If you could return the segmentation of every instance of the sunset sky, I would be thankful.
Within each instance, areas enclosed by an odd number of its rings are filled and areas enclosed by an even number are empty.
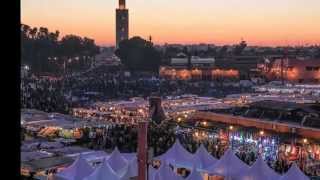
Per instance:
[[[268,45],[272,46],[281,45],[295,45],[320,44],[320,0],[127,0],[126,4],[129,11],[129,36],[140,36],[147,39],[150,34],[156,44],[173,43],[213,43],[218,45],[238,43],[242,38],[247,41],[249,45]],[[59,30],[62,35],[69,34],[74,34],[93,38],[100,45],[115,45],[115,9],[118,5],[118,0],[21,0],[21,22],[28,25],[37,27],[41,26],[48,27],[50,31]]]

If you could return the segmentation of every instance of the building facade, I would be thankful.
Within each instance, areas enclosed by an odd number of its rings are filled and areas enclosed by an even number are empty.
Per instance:
[[[218,58],[215,62],[215,67],[218,69],[234,69],[238,71],[240,79],[249,79],[252,75],[252,70],[256,69],[258,64],[264,60],[259,56],[229,56],[231,57]]]
[[[118,46],[121,41],[129,38],[129,11],[130,10],[126,9],[126,5],[125,0],[119,0],[119,6],[116,10],[116,47],[118,47]]]
[[[266,75],[269,80],[282,80],[282,78],[287,81],[295,83],[320,83],[320,59],[276,59],[269,68],[264,68]]]
[[[219,80],[226,79],[235,80],[239,79],[239,71],[235,69],[230,69],[224,68],[226,69],[215,68],[215,58],[201,58],[193,56],[190,59],[186,58],[171,58],[171,65],[167,66],[161,66],[159,70],[159,75],[164,78],[172,80]]]

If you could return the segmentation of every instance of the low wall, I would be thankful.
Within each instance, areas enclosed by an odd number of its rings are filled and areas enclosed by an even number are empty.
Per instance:
[[[297,125],[290,124],[277,122],[273,122],[265,120],[259,120],[259,119],[243,117],[224,114],[220,114],[211,112],[203,112],[197,111],[199,112],[195,112],[191,118],[196,119],[211,121],[220,122],[228,124],[232,124],[247,127],[255,127],[260,129],[269,130],[270,130],[281,133],[290,133],[295,129],[296,134],[300,135],[306,138],[319,139],[320,139],[320,129],[304,127]]]

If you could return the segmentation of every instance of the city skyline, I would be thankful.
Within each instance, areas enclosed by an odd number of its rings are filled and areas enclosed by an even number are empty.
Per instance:
[[[237,43],[242,39],[248,41],[249,45],[272,46],[293,45],[320,44],[320,24],[315,21],[320,18],[320,14],[317,10],[320,6],[320,1],[316,0],[309,0],[308,4],[299,0],[284,0],[280,2],[275,0],[265,1],[246,0],[242,1],[237,0],[221,1],[203,0],[200,2],[193,0],[164,0],[160,1],[150,0],[131,0],[127,2],[127,7],[130,11],[130,37],[135,36],[140,36],[147,39],[150,34],[156,44],[173,43],[187,44],[210,43],[220,45]],[[37,27],[41,26],[48,27],[50,31],[59,30],[61,35],[70,34],[75,34],[81,36],[86,36],[94,39],[98,45],[115,45],[115,15],[114,11],[118,4],[118,0],[94,0],[90,1],[82,0],[57,1],[47,0],[23,0],[21,6],[21,22],[28,25]]]

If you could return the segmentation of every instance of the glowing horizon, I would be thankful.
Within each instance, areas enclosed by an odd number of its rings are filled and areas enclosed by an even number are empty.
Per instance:
[[[129,10],[129,37],[140,36],[146,39],[151,35],[155,44],[173,43],[182,44],[196,44],[203,43],[220,45],[238,43],[242,38],[247,41],[249,45],[272,46],[320,44],[320,23],[316,21],[320,19],[320,0],[308,0],[308,4],[301,0],[270,0],[266,1],[250,0],[229,0],[223,2],[219,0],[201,0],[201,2],[194,0],[127,0],[126,6]],[[98,45],[115,45],[115,10],[118,5],[118,0],[70,0],[66,1],[62,0],[21,0],[21,22],[34,27],[46,26],[51,31],[59,30],[62,36],[66,34],[73,34],[81,36],[86,36],[94,39]]]

